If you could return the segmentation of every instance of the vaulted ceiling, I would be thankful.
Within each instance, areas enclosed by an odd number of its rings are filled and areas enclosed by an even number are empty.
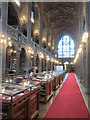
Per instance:
[[[43,5],[43,9],[47,16],[51,25],[52,25],[52,27],[57,38],[58,40],[59,38],[59,37],[65,34],[69,34],[73,37],[75,38],[76,34],[75,33],[77,32],[75,32],[77,28],[77,18],[78,8],[78,4],[73,2],[74,3],[64,2],[45,2],[47,3],[42,3]]]
[[[61,39],[59,38],[66,34],[69,34],[72,38],[76,39],[77,22],[78,18],[77,20],[78,14],[78,3],[72,2],[68,3],[70,2],[44,2],[40,3],[42,2],[38,3],[40,2],[34,4],[38,4],[39,8],[41,8],[41,12],[43,10],[44,13],[48,19],[49,22],[51,27],[52,27],[53,33],[55,37],[56,41],[57,40]],[[18,10],[16,9],[17,12],[15,13],[13,13],[11,9],[9,14],[12,15],[12,14],[14,15],[18,14],[17,16],[21,17],[19,16],[22,15],[26,15],[27,17],[27,7],[26,3],[21,3],[21,6]],[[11,22],[11,19],[9,19],[10,21],[8,22]],[[14,4],[15,8],[18,8],[15,6]],[[34,12],[38,12],[37,10]],[[36,13],[35,14],[36,16]],[[38,16],[38,13],[37,14]]]

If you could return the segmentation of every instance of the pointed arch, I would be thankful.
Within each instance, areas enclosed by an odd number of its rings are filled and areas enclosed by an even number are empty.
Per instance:
[[[71,37],[66,35],[67,36],[62,37],[60,41],[58,43],[58,58],[73,58],[75,53],[74,46],[74,42]]]

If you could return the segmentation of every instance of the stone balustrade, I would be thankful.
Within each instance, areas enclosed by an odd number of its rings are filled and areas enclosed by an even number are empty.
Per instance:
[[[42,48],[40,46],[40,45],[36,43],[33,41],[32,40],[29,44],[31,45],[28,45],[28,38],[25,36],[20,32],[16,29],[9,25],[7,25],[7,33],[11,38],[21,42],[22,44],[26,44],[27,46],[31,46],[32,48],[38,52],[41,52],[41,50],[42,49],[42,53],[45,55],[47,55],[51,57],[54,57],[54,55],[52,55],[49,51],[47,54],[47,50],[42,47]]]

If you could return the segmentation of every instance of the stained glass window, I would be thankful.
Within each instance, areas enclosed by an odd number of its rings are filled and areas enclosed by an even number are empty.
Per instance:
[[[61,39],[58,44],[58,58],[73,58],[74,56],[75,51],[74,48],[74,42],[69,36],[65,36],[62,38]]]

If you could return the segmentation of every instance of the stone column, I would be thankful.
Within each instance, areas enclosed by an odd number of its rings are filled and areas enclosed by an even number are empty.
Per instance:
[[[83,18],[82,7],[82,3],[79,3],[79,36],[78,40],[79,38],[78,47],[79,49],[79,45],[80,45],[83,32]],[[82,59],[82,55],[80,54],[78,62],[79,63],[78,66],[78,71],[79,69],[78,73],[79,71],[78,76],[80,80],[81,83],[82,81],[82,63],[83,63]]]
[[[42,71],[42,59],[39,55],[39,73],[43,72]]]
[[[86,7],[85,9],[86,11],[85,12],[86,16],[85,14],[86,18],[85,22],[86,21],[85,27],[85,31],[89,32],[88,33],[88,38],[86,42],[86,93],[90,93],[90,2],[86,2],[88,3],[84,3],[86,4],[85,7]]]
[[[83,77],[82,75],[83,78],[85,88],[86,86],[86,42],[83,46]]]
[[[46,57],[46,71],[48,71],[48,61]]]
[[[27,52],[26,53],[26,63],[25,67],[27,75],[29,72],[29,70],[31,66],[31,61],[30,63],[31,58],[31,54]],[[27,50],[26,49],[26,51],[27,51]]]
[[[31,30],[32,28],[31,15],[32,3],[31,2],[27,2],[28,13],[28,17],[27,28],[27,36],[28,40],[27,41],[28,45],[31,44]],[[31,54],[27,54],[27,74],[30,67],[32,67],[31,64],[31,56],[30,58]]]
[[[1,16],[1,17],[0,21],[1,19],[0,24],[0,32],[5,35],[7,35],[7,28],[8,14],[8,2],[0,2]],[[6,46],[4,45],[0,45],[0,63],[1,61],[0,68],[0,79],[2,83],[2,78],[6,77],[5,76],[6,60]],[[6,36],[5,37],[6,39]]]
[[[77,25],[77,39],[76,44],[76,48],[75,55],[79,46],[79,13],[78,11],[77,22],[78,20]],[[79,69],[77,68],[79,68],[78,64],[78,60],[75,64],[76,72],[77,77],[79,77]],[[79,9],[78,10],[79,12]]]
[[[49,32],[48,28],[49,30],[48,25],[48,21],[46,21],[46,48],[48,53],[48,45],[49,33]]]
[[[40,42],[39,41],[41,51],[42,49],[42,13],[43,12],[39,11],[39,23],[40,31],[39,40]]]
[[[46,66],[45,65],[45,58],[43,58],[43,71],[44,71]]]
[[[28,40],[27,43],[31,43],[31,30],[32,26],[31,19],[31,13],[32,3],[31,2],[27,2],[28,13],[28,17],[27,28],[27,36]]]
[[[39,26],[40,30],[39,28],[40,32],[39,39],[40,51],[42,51],[42,21],[43,23],[42,19],[43,15],[42,17],[43,13],[42,11],[39,11]],[[42,72],[42,61],[40,57],[39,58],[39,72]]]
[[[19,47],[21,46],[17,46],[16,51],[16,74],[19,74],[20,70],[20,52],[21,52]]]
[[[50,29],[50,34],[51,46],[51,54],[52,52],[52,33]]]
[[[76,35],[77,33],[76,39],[77,37],[76,43],[76,47],[75,51],[76,49],[75,53],[75,55],[79,46],[79,14],[77,18],[78,23],[77,24],[77,31]],[[75,71],[78,78],[78,71],[79,73],[78,68],[78,60],[75,64]]]
[[[54,55],[55,57],[55,53],[56,45],[56,41],[54,39]]]
[[[48,21],[47,19],[46,24],[46,51],[48,54],[48,44],[49,34]],[[48,71],[48,61],[46,57],[46,71]]]
[[[50,29],[50,34],[51,46],[51,56],[52,54],[52,44],[53,42],[52,33]],[[51,63],[51,68],[50,68],[52,71],[52,60]]]
[[[84,62],[83,56],[84,54],[83,55],[84,52],[84,48],[82,48],[81,59],[81,82],[85,81],[84,80],[84,64],[83,66]],[[83,3],[81,3],[81,37],[82,39],[83,32],[84,34],[83,25]],[[81,39],[79,40],[81,41]]]
[[[53,62],[51,60],[51,70],[53,70]]]
[[[34,52],[34,67],[36,67],[36,54]]]

